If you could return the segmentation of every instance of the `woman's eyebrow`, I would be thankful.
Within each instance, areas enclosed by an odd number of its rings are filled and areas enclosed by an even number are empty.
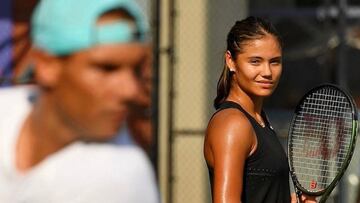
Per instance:
[[[281,61],[282,59],[282,57],[280,56],[276,57],[274,57],[269,60],[271,61]]]
[[[263,57],[257,56],[249,56],[248,59],[263,59]]]

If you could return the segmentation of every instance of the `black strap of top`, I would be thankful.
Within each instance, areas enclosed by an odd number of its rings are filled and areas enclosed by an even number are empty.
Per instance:
[[[217,111],[220,111],[224,109],[231,108],[236,108],[243,112],[243,113],[248,114],[240,105],[235,102],[230,101],[227,101],[223,102],[220,106]]]
[[[224,101],[217,110],[212,117],[217,113],[222,110],[230,108],[235,108],[239,110],[244,113],[244,114],[253,124],[260,125],[252,116],[237,103],[232,101]],[[267,118],[266,114],[262,111],[261,115],[264,120],[266,126],[270,125]]]

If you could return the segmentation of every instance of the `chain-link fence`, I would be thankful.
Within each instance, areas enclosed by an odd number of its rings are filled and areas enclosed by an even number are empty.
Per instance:
[[[360,12],[355,12],[357,7],[351,7],[354,15],[346,20],[348,26],[339,26],[339,12],[338,1],[329,1],[325,0],[311,1],[281,0],[274,1],[256,0],[234,0],[218,1],[214,0],[184,1],[168,0],[172,6],[162,9],[170,9],[169,14],[173,18],[168,25],[172,28],[171,47],[167,47],[173,59],[168,67],[161,68],[170,70],[169,110],[170,128],[168,132],[169,140],[169,165],[168,191],[169,197],[165,200],[172,203],[189,202],[210,202],[211,200],[207,167],[203,155],[203,141],[206,125],[214,110],[212,105],[216,92],[216,84],[223,65],[223,55],[225,50],[226,34],[234,23],[248,15],[257,15],[270,19],[279,30],[284,39],[283,75],[278,89],[265,106],[271,122],[275,128],[284,147],[286,147],[288,128],[294,107],[304,93],[310,88],[324,82],[338,83],[339,74],[345,74],[349,88],[357,101],[360,94],[358,82],[359,74],[348,74],[352,72],[357,73],[360,69],[357,68],[360,43],[360,35],[357,28],[358,21],[356,17]],[[343,202],[354,203],[359,182],[360,150],[357,150],[342,183],[334,191],[328,202]],[[347,64],[342,73],[338,71],[339,61],[343,60],[341,56],[345,57]],[[338,53],[344,51],[339,48],[342,43],[347,43],[344,54],[338,57]],[[339,36],[341,29],[345,29],[346,38],[342,40]]]
[[[212,102],[216,92],[216,83],[223,65],[223,56],[225,49],[225,44],[226,35],[229,29],[236,20],[243,18],[247,14],[245,1],[212,1],[203,0],[199,1],[175,1],[175,11],[176,15],[174,29],[174,54],[175,60],[173,72],[173,88],[172,108],[173,127],[171,130],[171,146],[170,170],[171,176],[170,191],[171,195],[169,201],[176,203],[185,202],[191,203],[206,202],[211,202],[208,174],[205,161],[203,157],[203,144],[204,132],[209,118],[213,112]]]

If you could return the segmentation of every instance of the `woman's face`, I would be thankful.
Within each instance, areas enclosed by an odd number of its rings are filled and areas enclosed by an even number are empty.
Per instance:
[[[266,97],[271,95],[275,89],[279,81],[282,70],[282,52],[278,41],[274,36],[267,34],[261,38],[249,41],[242,45],[243,52],[237,55],[236,59],[232,59],[230,52],[226,52],[226,60],[229,68],[235,71],[233,77],[235,84],[243,91],[250,96],[261,97]]]

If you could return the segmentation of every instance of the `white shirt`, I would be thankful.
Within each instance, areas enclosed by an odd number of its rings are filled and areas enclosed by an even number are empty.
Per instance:
[[[153,171],[150,163],[146,155],[140,148],[133,146],[121,146],[104,143],[101,144],[95,143],[90,144],[81,142],[76,142],[51,155],[27,172],[23,174],[18,171],[15,166],[15,148],[18,135],[24,120],[30,111],[31,105],[28,99],[32,88],[26,87],[18,87],[0,89],[0,202],[19,203],[90,203],[94,202],[119,203],[155,203],[159,202],[159,196]]]

